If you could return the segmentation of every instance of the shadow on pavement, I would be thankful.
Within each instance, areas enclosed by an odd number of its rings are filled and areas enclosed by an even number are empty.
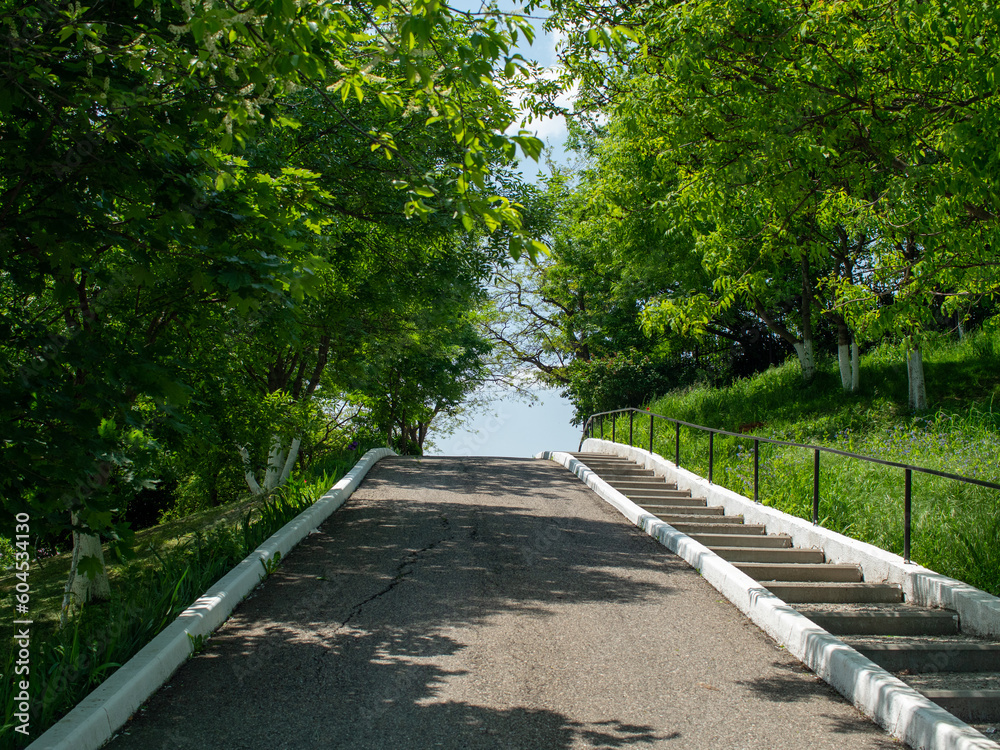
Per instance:
[[[586,722],[547,707],[543,694],[529,707],[491,698],[491,705],[478,705],[449,692],[458,678],[486,683],[481,694],[505,696],[531,694],[531,684],[506,685],[511,676],[487,671],[472,676],[454,665],[478,629],[500,617],[516,617],[517,627],[530,628],[564,604],[632,602],[675,595],[669,573],[687,566],[601,504],[586,518],[576,510],[583,488],[577,479],[555,464],[526,460],[476,459],[475,470],[467,460],[394,458],[378,464],[351,500],[303,543],[235,613],[227,625],[148,703],[147,719],[133,720],[110,748],[170,749],[387,748],[611,748],[680,742],[680,734],[603,715]],[[782,678],[745,682],[746,687],[775,701],[799,701],[806,678]],[[861,717],[854,729],[844,722],[843,732],[872,730]]]

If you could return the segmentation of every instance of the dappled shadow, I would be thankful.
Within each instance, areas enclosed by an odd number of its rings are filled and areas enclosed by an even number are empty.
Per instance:
[[[769,701],[786,703],[813,700],[816,696],[829,697],[837,694],[828,684],[812,674],[810,670],[800,663],[776,662],[772,663],[771,667],[785,673],[751,680],[740,681],[736,683],[747,688],[756,695]]]
[[[785,673],[751,680],[738,681],[737,684],[748,689],[759,698],[776,703],[786,703],[809,702],[818,699],[828,699],[839,700],[839,696],[833,688],[815,675],[801,663],[774,661],[771,667]],[[817,713],[817,719],[822,719],[825,730],[834,734],[870,736],[869,745],[879,750],[891,748],[898,749],[902,745],[888,736],[871,735],[869,720],[858,712],[854,715],[835,715],[827,713]]]
[[[660,715],[635,721],[633,689],[655,696],[661,680],[651,662],[648,682],[587,672],[586,650],[623,648],[654,660],[673,653],[659,644],[594,639],[588,631],[559,633],[545,621],[558,615],[561,629],[589,607],[655,601],[661,613],[688,593],[671,574],[693,575],[686,565],[601,502],[570,473],[551,462],[510,459],[435,459],[391,459],[378,464],[348,503],[305,540],[239,608],[214,638],[149,703],[146,717],[133,721],[110,748],[144,750],[196,748],[446,748],[695,747],[684,726],[711,732],[716,719],[676,715],[654,700]],[[565,664],[565,671],[532,679],[531,664],[564,635],[563,654],[580,662]],[[749,688],[774,696],[811,689],[807,676],[788,674],[797,684],[747,680]],[[859,719],[856,730],[874,733],[870,724]],[[590,700],[589,691],[605,692],[604,702]],[[563,702],[550,696],[552,690],[570,693]],[[498,633],[512,642],[493,642]]]
[[[569,500],[562,492],[566,489],[579,487],[580,481],[575,475],[553,462],[540,460],[479,457],[470,458],[441,456],[418,457],[399,456],[382,459],[363,481],[357,492],[374,491],[391,488],[401,494],[410,489],[417,488],[431,492],[454,492],[462,481],[474,481],[475,494],[487,496],[509,496],[515,481],[528,495]]]
[[[567,602],[636,601],[672,591],[663,575],[655,582],[636,575],[637,568],[658,572],[683,564],[643,534],[629,532],[613,512],[602,520],[581,518],[572,508],[588,490],[560,466],[532,461],[496,461],[496,471],[471,471],[467,460],[399,458],[380,462],[346,505],[305,541],[233,615],[229,624],[148,704],[155,721],[133,721],[111,748],[279,748],[284,747],[377,748],[565,748],[581,746],[611,748],[650,744],[675,737],[613,715],[587,722],[545,707],[543,701],[504,703],[486,705],[453,692],[456,681],[469,677],[463,668],[447,666],[467,646],[468,632],[493,617],[514,614],[524,623],[549,616],[551,608]],[[512,498],[512,486],[524,504],[508,504],[496,498]],[[504,676],[488,674],[482,678],[502,682]]]
[[[409,638],[398,631],[341,633],[336,644],[304,643],[289,631],[236,638],[200,658],[174,680],[169,695],[154,701],[151,708],[160,714],[157,729],[135,722],[128,737],[123,737],[111,747],[174,748],[448,748],[570,748],[582,738],[592,747],[614,748],[649,744],[661,739],[650,726],[626,724],[616,720],[583,723],[551,709],[520,706],[485,706],[439,696],[446,681],[460,674],[414,658],[414,654],[426,655],[427,641],[416,634]],[[215,678],[225,680],[207,694],[204,682],[210,674],[198,667],[237,648],[252,662],[250,673],[230,658],[215,671]],[[462,646],[447,638],[437,638],[430,651],[452,653]],[[204,695],[212,695],[212,706],[204,706]]]
[[[868,721],[859,715],[858,721],[841,716],[837,716],[825,713],[819,713],[818,718],[823,719],[828,730],[834,734],[851,735],[858,735],[859,721]],[[872,737],[871,746],[879,750],[897,750],[907,747],[902,743],[887,736],[879,737]]]

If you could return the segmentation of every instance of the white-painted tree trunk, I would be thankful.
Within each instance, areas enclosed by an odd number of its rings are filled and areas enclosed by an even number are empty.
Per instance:
[[[278,435],[274,435],[273,438],[272,446],[269,452],[263,487],[265,491],[270,491],[274,489],[279,485],[279,481],[285,460],[285,452],[282,448],[282,443],[281,439]]]
[[[89,601],[102,601],[110,598],[110,585],[104,561],[102,545],[98,535],[81,533],[73,531],[73,550],[69,575],[64,590],[64,595],[60,617],[60,626],[66,626],[69,610],[74,606],[78,608]],[[78,572],[80,560],[86,557],[96,557],[100,564],[101,572],[92,577]],[[74,512],[71,516],[72,523],[75,527],[79,520]]]
[[[799,360],[802,372],[803,380],[807,382],[811,381],[815,374],[815,363],[813,341],[807,338],[805,341],[797,342],[793,345]]]
[[[237,446],[242,457],[245,470],[245,479],[253,495],[260,495],[273,490],[287,481],[297,459],[301,442],[299,438],[292,439],[288,451],[284,450],[281,438],[276,435],[273,439],[272,446],[269,452],[263,485],[258,482],[254,474],[247,449],[242,446]]]
[[[253,472],[248,451],[244,446],[237,446],[242,458],[245,471],[245,479],[253,495],[260,495],[263,491],[256,479]]]
[[[915,410],[923,410],[927,408],[926,388],[921,350],[917,347],[907,352],[907,367],[909,386],[909,403],[911,408]]]
[[[838,344],[838,361],[843,391],[851,391],[852,373],[852,366],[850,352],[850,344],[844,343]]]
[[[845,392],[858,392],[860,384],[859,359],[859,349],[857,343],[838,344],[838,362],[842,382],[842,386]]]
[[[279,485],[283,485],[288,479],[297,458],[301,442],[300,438],[293,438],[290,445],[284,465],[279,480]]]

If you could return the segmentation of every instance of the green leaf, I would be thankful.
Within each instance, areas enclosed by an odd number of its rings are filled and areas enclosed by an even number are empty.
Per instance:
[[[104,573],[104,567],[101,560],[95,556],[83,556],[79,558],[77,568],[77,574],[82,575],[90,579],[94,579],[100,576]]]

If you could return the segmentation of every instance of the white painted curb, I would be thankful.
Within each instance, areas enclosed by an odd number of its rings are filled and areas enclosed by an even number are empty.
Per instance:
[[[28,746],[28,750],[95,750],[105,744],[112,736],[153,693],[160,688],[192,654],[191,637],[207,637],[227,619],[233,610],[263,578],[261,564],[277,556],[283,557],[345,502],[375,463],[385,457],[396,455],[391,449],[381,448],[368,451],[348,473],[317,501],[275,533],[209,589],[173,622],[65,716]]]
[[[544,451],[535,456],[541,459],[550,459],[565,466],[634,524],[685,560],[753,622],[887,731],[916,750],[1000,750],[999,746],[817,625],[747,575],[700,543],[641,508],[568,453]],[[625,447],[609,442],[592,440],[585,450],[623,455]],[[629,459],[632,453],[651,455],[642,449],[627,448]]]

